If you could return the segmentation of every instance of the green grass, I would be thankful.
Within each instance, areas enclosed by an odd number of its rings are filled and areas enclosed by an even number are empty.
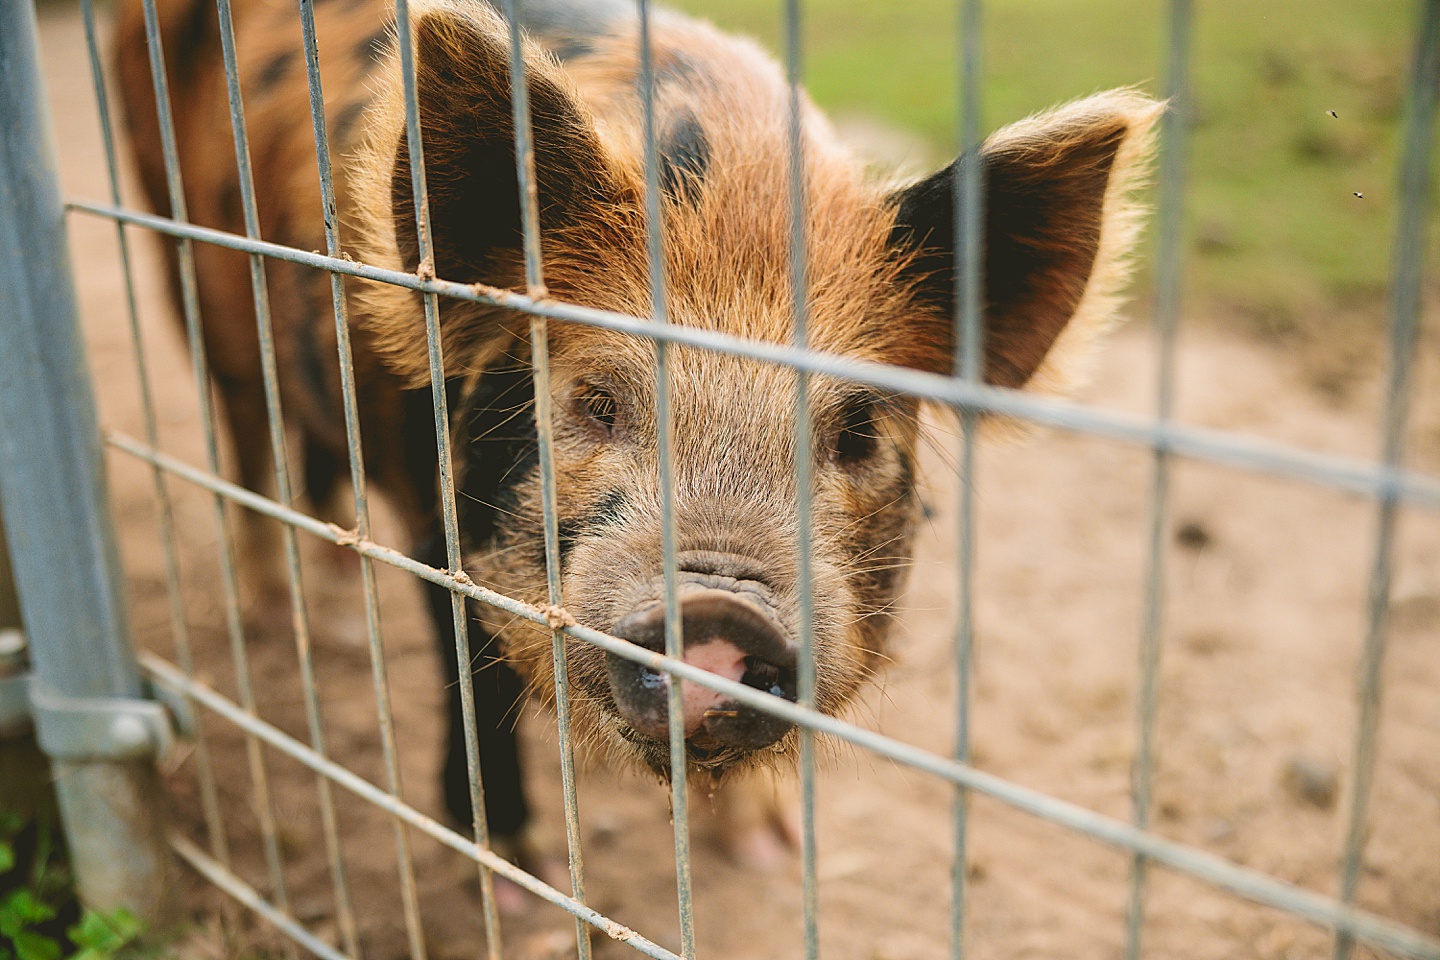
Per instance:
[[[1218,0],[1196,5],[1192,65],[1195,114],[1188,165],[1186,291],[1191,305],[1249,317],[1261,330],[1278,333],[1304,327],[1319,315],[1381,314],[1396,208],[1395,170],[1406,72],[1411,58],[1416,6],[1399,0]],[[957,29],[954,0],[812,0],[804,6],[805,79],[813,98],[834,115],[869,115],[922,136],[940,163],[956,142]],[[1060,101],[1113,86],[1136,85],[1158,96],[1164,80],[1165,5],[1159,0],[994,0],[986,4],[983,112],[988,130]],[[782,27],[779,0],[677,0],[675,5],[778,48]]]

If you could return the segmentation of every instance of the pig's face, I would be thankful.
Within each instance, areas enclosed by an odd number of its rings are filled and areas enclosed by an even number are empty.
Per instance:
[[[792,700],[796,697],[800,620],[795,421],[797,386],[791,371],[699,351],[670,350],[674,538],[686,659],[699,667]],[[562,588],[566,607],[579,622],[660,651],[664,646],[662,515],[653,345],[612,334],[571,328],[553,336],[551,395]],[[817,706],[832,713],[845,704],[873,671],[908,555],[916,510],[913,469],[917,405],[852,385],[816,378],[809,389],[812,430],[811,582]],[[657,771],[668,767],[666,676],[574,641],[568,647],[575,727],[604,743],[624,744]],[[467,570],[479,583],[541,603],[547,599],[539,477],[532,463],[514,483],[489,495],[502,512],[489,543],[466,554]],[[696,765],[721,770],[780,745],[789,725],[688,683],[683,687],[689,756]],[[525,667],[538,693],[552,691],[550,634],[513,622],[506,631],[506,652]],[[473,436],[467,462],[485,457],[491,443]],[[472,503],[463,509],[470,519],[486,513]]]
[[[685,659],[702,668],[785,698],[796,697],[802,532],[796,476],[797,381],[794,371],[695,348],[669,348],[674,534]],[[657,31],[657,113],[666,315],[673,322],[781,344],[794,337],[786,87],[776,68],[753,48],[689,23],[668,30]],[[1090,99],[1006,129],[985,143],[984,336],[988,382],[1052,390],[1066,381],[1076,356],[1113,315],[1137,216],[1127,200],[1158,106],[1123,91]],[[595,327],[550,321],[550,398],[563,603],[579,622],[657,650],[664,648],[662,521],[655,344]],[[822,118],[806,107],[804,135],[807,342],[815,349],[938,373],[954,368],[954,166],[912,184],[875,183],[833,140]],[[918,403],[855,384],[812,376],[808,386],[811,460],[810,574],[817,708],[838,713],[875,670],[906,563],[917,510],[914,472]],[[566,69],[532,49],[527,53],[545,282],[553,298],[644,317],[652,312],[633,34],[598,38]],[[505,28],[483,8],[430,2],[413,15],[436,274],[447,279],[523,289]],[[453,423],[466,570],[478,583],[537,604],[548,602],[534,400],[525,317],[472,303],[442,301],[440,323],[455,400]],[[668,677],[569,639],[573,718],[581,742],[610,747],[666,772]],[[397,80],[378,99],[357,193],[369,260],[415,271],[420,265]],[[787,752],[787,725],[692,684],[682,686],[690,762],[717,772]],[[423,383],[428,367],[420,298],[395,287],[375,287],[366,309],[395,367]],[[541,698],[554,698],[550,634],[489,610],[483,617]]]

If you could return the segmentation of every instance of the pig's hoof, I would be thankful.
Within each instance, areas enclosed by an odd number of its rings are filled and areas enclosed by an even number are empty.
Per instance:
[[[750,825],[726,838],[727,852],[736,863],[747,868],[762,872],[775,872],[786,866],[793,858],[796,848],[783,831],[770,825]]]
[[[501,875],[492,873],[495,909],[502,918],[519,917],[528,914],[539,901],[535,896],[515,882]],[[471,876],[472,892],[478,897],[481,891],[475,878]]]
[[[497,838],[492,848],[523,870],[563,893],[570,893],[570,880],[567,862],[564,858],[538,849],[535,843],[527,838]],[[518,916],[528,913],[533,907],[541,902],[539,898],[513,881],[497,874],[493,876],[496,907],[501,916]]]

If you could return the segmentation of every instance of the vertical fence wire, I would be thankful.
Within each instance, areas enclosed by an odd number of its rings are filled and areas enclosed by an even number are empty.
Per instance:
[[[436,294],[427,291],[423,296],[443,528],[447,565],[454,574],[463,574],[456,509],[445,373]],[[396,29],[405,104],[405,128],[412,183],[420,275],[434,275],[434,262],[420,114],[418,109],[416,64],[408,0],[395,0]],[[478,846],[489,851],[490,839],[479,761],[477,722],[471,673],[473,667],[465,596],[451,591],[452,619],[456,649],[467,768],[469,774],[473,837]],[[492,870],[481,862],[479,870],[489,960],[502,960],[502,945]]]
[[[263,257],[253,253],[248,259],[261,363],[263,388],[277,499],[284,506],[294,506],[268,290]],[[291,608],[292,622],[308,733],[313,749],[323,757],[327,754],[314,660],[308,607],[303,580],[297,533],[292,525],[281,524]],[[260,228],[236,54],[230,0],[217,0],[227,93],[245,233],[249,239],[260,239]],[[316,775],[323,838],[334,891],[338,924],[346,952],[356,957],[360,955],[357,924],[347,882],[332,791],[328,779]]]
[[[1157,220],[1157,271],[1153,321],[1157,361],[1156,422],[1163,426],[1171,420],[1174,402],[1175,337],[1183,266],[1182,216],[1188,103],[1191,0],[1171,0],[1169,7],[1166,92],[1168,107],[1163,115]],[[1137,828],[1149,829],[1152,801],[1159,666],[1163,637],[1164,584],[1172,451],[1163,442],[1154,445],[1147,552],[1147,568],[1139,653],[1139,681],[1135,704],[1136,743],[1132,766],[1132,819]],[[1131,858],[1126,923],[1126,960],[1141,957],[1148,860],[1138,852]]]
[[[803,75],[800,0],[785,0],[785,65],[788,88],[788,122],[791,223],[789,261],[794,322],[793,343],[800,348],[808,347],[808,289],[806,239],[806,190],[801,84]],[[809,374],[796,370],[795,451],[797,514],[798,603],[800,623],[800,648],[798,662],[797,703],[814,708],[816,677],[814,650],[812,559],[812,432],[809,399]],[[819,955],[818,884],[816,867],[815,806],[816,780],[815,733],[806,726],[798,731],[800,751],[802,894],[805,953],[807,960],[816,960]]]
[[[506,0],[509,43],[511,100],[527,294],[536,299],[546,298],[541,252],[538,189],[535,169],[533,133],[521,30],[521,0]],[[545,317],[531,314],[529,325],[535,405],[534,409],[540,468],[548,601],[553,608],[563,608],[553,447],[553,416],[550,388],[548,325]],[[585,901],[585,888],[572,729],[566,639],[559,625],[552,625],[551,631],[557,718],[569,870],[573,897]],[[589,924],[575,919],[578,960],[589,960],[592,949]]]
[[[151,465],[160,526],[169,613],[177,659],[184,673],[193,679],[195,675],[193,648],[184,604],[176,537],[173,505],[164,471]],[[133,353],[135,357],[145,439],[158,450],[160,446],[153,390],[141,328],[129,244],[124,225],[116,222],[116,235]],[[115,206],[121,204],[119,169],[116,157],[114,131],[96,27],[92,0],[79,0],[105,158],[110,195]],[[214,858],[229,868],[231,862],[227,832],[221,812],[212,762],[202,719],[197,712],[194,736],[197,778],[209,846]]]
[[[683,620],[679,606],[677,549],[674,535],[675,499],[672,455],[673,431],[670,400],[671,384],[667,344],[657,341],[655,347],[657,449],[660,493],[665,622],[665,649],[667,656],[683,659]],[[655,81],[649,0],[638,0],[640,63],[640,91],[644,120],[645,205],[652,318],[658,323],[669,323],[666,286],[655,103]],[[676,862],[677,891],[682,955],[689,960],[695,956],[693,892],[688,807],[687,759],[682,681],[672,677],[667,685],[671,780],[671,804]]]
[[[176,248],[183,316],[205,443],[207,466],[217,476],[221,471],[205,341],[201,324],[198,285],[191,240],[177,237]],[[171,103],[155,0],[144,0],[143,9],[148,53],[160,132],[168,199],[173,220],[189,222],[181,177]],[[212,498],[228,637],[241,704],[249,713],[258,716],[241,615],[233,541],[224,497],[217,493]],[[246,736],[246,748],[267,871],[276,905],[283,911],[290,910],[268,773],[260,741],[253,736]],[[292,959],[296,956],[294,946],[287,942],[285,950]]]
[[[659,325],[634,315],[550,299],[538,301],[518,292],[421,276],[264,241],[254,241],[225,231],[180,222],[168,217],[73,197],[65,203],[70,211],[141,226],[159,233],[320,268],[420,292],[546,316],[550,318],[759,361],[766,364],[809,371],[955,407],[968,407],[1072,433],[1146,448],[1163,441],[1175,455],[1273,477],[1288,478],[1328,489],[1373,497],[1389,489],[1406,503],[1426,509],[1440,508],[1440,481],[1415,470],[1387,468],[1375,461],[1318,453],[1300,447],[1172,421],[1162,429],[1149,419],[1009,389],[978,384],[913,369],[678,324]]]
[[[955,374],[970,382],[980,382],[984,372],[982,247],[983,243],[983,161],[980,154],[982,18],[981,0],[961,0],[958,20],[960,53],[957,100],[960,153],[955,168],[954,198],[955,276]],[[971,707],[974,642],[975,488],[976,448],[979,414],[973,408],[960,409],[961,444],[957,497],[957,606],[953,642],[956,664],[955,760],[968,763],[971,755]],[[964,920],[969,794],[958,786],[953,797],[954,848],[953,852],[950,944],[952,960],[964,958]]]
[[[345,423],[356,537],[369,540],[371,532],[367,477],[362,446],[345,289],[341,274],[329,272],[336,332],[343,412]],[[380,624],[374,562],[362,554],[360,563],[367,641],[388,792],[398,800],[403,798],[388,675]],[[337,258],[341,253],[326,112],[318,58],[313,0],[299,0],[309,97],[324,220],[327,255]],[[411,960],[427,960],[408,830],[398,818],[394,823],[397,869],[401,886],[401,900]]]
[[[1388,469],[1398,469],[1403,463],[1415,346],[1418,334],[1422,274],[1431,191],[1431,160],[1437,99],[1440,88],[1440,0],[1423,0],[1418,14],[1416,45],[1409,80],[1407,119],[1398,179],[1399,213],[1394,246],[1389,310],[1390,368],[1384,417],[1382,461]],[[1340,878],[1340,899],[1347,905],[1356,900],[1368,827],[1368,810],[1376,761],[1376,743],[1399,501],[1396,490],[1390,489],[1381,493],[1369,591],[1369,618],[1358,670],[1359,717],[1354,749],[1352,794]],[[1336,935],[1334,954],[1336,960],[1348,960],[1353,951],[1354,937],[1344,930]]]

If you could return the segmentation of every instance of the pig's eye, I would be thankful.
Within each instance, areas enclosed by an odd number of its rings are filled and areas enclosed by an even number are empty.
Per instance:
[[[834,457],[841,464],[856,465],[870,458],[876,451],[879,442],[876,423],[880,405],[877,399],[869,397],[857,397],[848,401],[842,411],[842,418],[835,442]]]
[[[619,417],[619,406],[613,395],[602,388],[587,384],[576,396],[576,402],[580,411],[603,435],[606,440],[613,438],[616,431]]]

